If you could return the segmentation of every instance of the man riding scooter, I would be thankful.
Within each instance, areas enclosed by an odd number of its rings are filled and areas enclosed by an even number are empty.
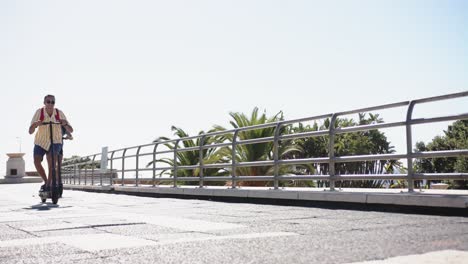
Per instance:
[[[37,110],[32,119],[29,129],[29,133],[33,134],[38,127],[38,131],[35,135],[34,145],[34,164],[37,171],[44,181],[44,183],[41,187],[41,191],[45,191],[49,190],[52,183],[52,168],[54,167],[58,172],[60,163],[59,160],[59,153],[61,153],[63,144],[62,139],[62,129],[53,129],[52,135],[47,126],[43,126],[42,124],[51,122],[57,124],[57,126],[61,125],[68,133],[72,133],[73,129],[63,112],[55,107],[55,97],[52,95],[46,95],[44,98],[44,107]],[[42,162],[44,155],[46,155],[48,164],[49,172],[47,177],[43,167]],[[52,160],[56,161],[53,167]],[[51,153],[55,154],[53,159]]]

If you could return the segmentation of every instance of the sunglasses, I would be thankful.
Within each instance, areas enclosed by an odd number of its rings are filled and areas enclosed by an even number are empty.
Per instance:
[[[46,103],[49,104],[55,104],[55,101],[47,100]]]

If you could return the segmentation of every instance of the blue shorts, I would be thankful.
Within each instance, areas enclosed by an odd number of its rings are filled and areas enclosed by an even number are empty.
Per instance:
[[[50,148],[49,147],[49,151],[47,151],[38,145],[35,145],[34,148],[34,156],[40,156],[42,157],[52,149]],[[54,153],[54,154],[59,155],[62,151],[62,144],[54,144],[52,145]]]

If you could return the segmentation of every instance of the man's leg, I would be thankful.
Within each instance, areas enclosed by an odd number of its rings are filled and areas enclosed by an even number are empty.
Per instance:
[[[47,184],[50,188],[52,185],[52,155],[51,153],[47,153],[47,159],[49,171],[48,176],[48,178]],[[54,155],[55,167],[56,182],[57,180],[58,174],[58,170],[59,156],[58,155]]]
[[[35,154],[34,159],[34,164],[37,171],[45,183],[47,182],[47,177],[44,169],[42,165],[43,156],[36,156]]]
[[[36,169],[39,174],[44,181],[45,184],[47,182],[47,178],[46,173],[42,165],[43,158],[46,153],[46,150],[45,150],[41,147],[37,145],[35,145],[33,150],[34,164]]]
[[[51,172],[52,174],[52,155],[49,153],[47,153],[46,158],[47,158],[48,168],[48,173],[47,186],[51,187],[52,176]]]

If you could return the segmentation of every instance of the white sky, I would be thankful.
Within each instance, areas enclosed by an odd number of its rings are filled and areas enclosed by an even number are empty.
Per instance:
[[[103,145],[112,149],[147,143],[160,136],[171,136],[170,125],[179,126],[192,134],[218,124],[227,126],[231,110],[250,113],[254,105],[272,115],[283,109],[286,119],[291,119],[468,90],[468,1],[462,1],[218,1],[139,1],[135,0],[89,1],[28,1],[2,0],[0,4],[0,109],[4,117],[0,137],[0,178],[5,172],[7,153],[19,151],[19,141],[25,156],[27,170],[32,170],[33,137],[27,131],[33,112],[41,106],[44,95],[55,94],[58,109],[63,110],[75,128],[75,140],[65,144],[65,156],[98,153]],[[419,111],[431,115],[467,112],[468,100],[464,99]],[[440,133],[446,124],[415,129],[415,140],[428,140]],[[404,133],[389,140],[403,153]],[[386,120],[393,121],[395,114],[389,114]]]

